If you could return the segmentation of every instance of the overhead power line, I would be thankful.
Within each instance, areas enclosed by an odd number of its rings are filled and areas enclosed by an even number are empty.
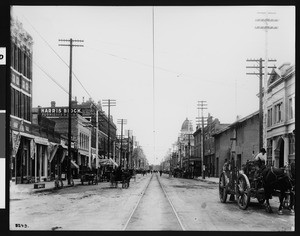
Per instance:
[[[33,60],[31,59],[33,63],[34,64],[49,78],[55,83],[65,92],[68,94],[70,93],[61,85],[49,74],[38,64]]]
[[[41,38],[46,44],[55,54],[69,69],[69,64],[66,62],[64,60],[54,49],[47,41],[38,31],[30,22],[27,18],[23,15],[24,18],[33,29]],[[72,73],[81,86],[90,98],[92,98],[92,97],[85,87],[83,85],[79,79],[73,71],[72,72]]]

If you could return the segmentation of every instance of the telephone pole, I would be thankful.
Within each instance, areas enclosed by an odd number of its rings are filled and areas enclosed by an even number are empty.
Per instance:
[[[268,16],[273,15],[277,14],[275,13],[277,12],[269,12],[265,11],[267,12],[257,12],[257,14],[262,15],[262,18],[259,18],[255,20],[255,21],[259,23],[263,23],[263,25],[255,26],[255,29],[261,29],[265,31],[265,58],[264,63],[265,61],[264,72],[264,80],[263,85],[264,91],[262,92],[266,95],[267,89],[268,68],[268,31],[274,29],[278,29],[278,26],[270,25],[276,22],[278,22],[278,19],[271,18]],[[267,125],[263,126],[263,146],[266,146],[266,126]],[[265,108],[266,102],[266,96],[264,96],[263,97],[263,115],[266,111],[266,106]]]
[[[247,59],[247,62],[256,62],[260,65],[248,66],[246,68],[258,69],[259,71],[260,72],[245,73],[248,75],[255,75],[259,76],[259,150],[264,146],[263,142],[263,138],[264,134],[263,130],[264,125],[263,124],[263,102],[264,92],[266,91],[262,91],[267,89],[268,88],[263,88],[263,61],[265,61],[262,58],[258,59]],[[273,60],[271,59],[267,61],[274,62],[277,60]],[[267,68],[276,68],[275,66],[271,66]]]
[[[131,167],[130,151],[131,147],[130,143],[132,142],[130,140],[132,136],[131,132],[132,134],[132,130],[127,130],[127,140],[128,138],[127,147],[127,151],[128,149],[127,154],[127,159],[126,157],[127,161],[127,168],[128,170],[129,166]],[[130,164],[129,162],[130,159]]]
[[[60,42],[66,42],[70,44],[59,44],[59,46],[66,46],[70,47],[70,54],[69,73],[69,99],[68,118],[68,154],[67,173],[68,185],[71,185],[71,174],[72,176],[71,169],[71,158],[72,160],[71,153],[71,119],[72,95],[72,51],[73,47],[83,47],[83,45],[77,44],[73,44],[73,42],[85,42],[82,40],[75,40],[71,38],[69,39],[59,39]]]
[[[117,122],[119,124],[121,124],[121,146],[120,150],[121,148],[120,152],[121,150],[120,155],[120,165],[122,168],[123,156],[123,152],[122,148],[123,149],[122,145],[123,135],[123,125],[127,124],[127,119],[118,119]]]
[[[201,163],[202,175],[202,179],[205,179],[205,173],[204,156],[204,121],[203,110],[206,109],[207,109],[207,102],[205,101],[198,101],[198,111],[201,110],[201,124],[202,122],[201,134],[202,138],[201,143]],[[200,117],[196,117],[199,119],[200,119]]]
[[[110,156],[110,107],[112,106],[116,106],[116,100],[110,99],[104,99],[102,104],[104,107],[108,107],[108,143],[107,145],[108,149],[107,147],[108,153],[108,159]]]

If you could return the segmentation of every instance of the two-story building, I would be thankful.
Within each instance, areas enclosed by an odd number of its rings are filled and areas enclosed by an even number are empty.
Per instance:
[[[91,127],[88,126],[89,121],[82,117],[80,108],[76,108],[72,106],[71,113],[71,154],[67,153],[66,159],[69,158],[71,159],[71,166],[73,177],[77,178],[76,177],[80,169],[91,167],[92,160],[91,149]],[[68,107],[59,107],[55,105],[55,102],[51,102],[51,107],[43,107],[33,108],[34,112],[37,112],[43,116],[55,122],[55,131],[64,136],[68,138],[69,116],[68,111],[69,113]]]
[[[295,162],[295,66],[288,63],[286,63],[273,70],[268,80],[266,97],[267,117],[265,117],[267,126],[267,159],[268,163],[273,165],[276,167],[283,167],[286,162]]]
[[[206,175],[213,176],[218,176],[219,163],[218,156],[216,158],[215,151],[215,141],[214,134],[225,127],[226,127],[230,124],[221,124],[218,118],[213,119],[213,118],[209,113],[208,115],[204,129],[203,134],[204,138],[203,143],[204,148],[203,159],[203,164],[205,167]],[[201,158],[202,154],[202,131],[200,125],[198,125],[196,130],[193,135],[194,135],[195,141],[195,157],[200,161],[196,162],[198,163],[196,171],[197,171],[197,175],[201,176],[202,174],[202,162]]]

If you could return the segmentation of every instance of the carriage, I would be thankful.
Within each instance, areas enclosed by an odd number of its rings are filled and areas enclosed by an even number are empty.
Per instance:
[[[236,197],[238,207],[244,210],[248,207],[251,198],[256,198],[260,204],[263,204],[265,200],[264,191],[261,179],[255,177],[255,165],[254,161],[247,161],[241,171],[235,167],[231,168],[223,168],[223,171],[220,176],[219,181],[219,195],[221,203],[225,203],[229,194],[230,196],[230,200],[235,200]]]
[[[122,184],[122,188],[128,188],[130,184],[130,180],[133,174],[133,171],[131,170],[124,170],[118,169],[112,173],[111,174],[110,183],[111,181],[111,186],[116,188],[118,185],[118,183],[120,183]]]
[[[256,175],[257,165],[256,161],[252,161],[248,160],[241,170],[234,166],[233,162],[228,165],[225,164],[222,172],[219,179],[219,195],[221,203],[225,203],[229,194],[230,196],[230,200],[236,200],[239,208],[245,210],[249,205],[251,198],[256,198],[259,203],[262,204],[266,201],[268,206],[268,199],[266,199],[265,189],[263,183],[262,176]],[[292,206],[291,202],[291,191],[287,191],[285,200],[283,207],[288,208]],[[280,197],[281,191],[273,191],[272,194]],[[284,175],[280,176],[276,176],[277,180],[284,177]],[[280,215],[282,212],[281,205],[279,208]],[[267,211],[271,212],[270,208],[267,209]]]
[[[79,174],[80,176],[81,183],[83,186],[84,182],[86,182],[90,185],[91,184],[98,184],[98,181],[97,174],[90,169],[88,168],[87,168],[85,169],[80,170]]]

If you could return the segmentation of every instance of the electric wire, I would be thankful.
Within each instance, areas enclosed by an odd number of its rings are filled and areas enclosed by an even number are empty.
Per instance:
[[[33,29],[41,38],[46,44],[55,54],[65,65],[69,68],[69,67],[68,63],[64,61],[64,60],[54,49],[47,41],[38,31],[30,22],[27,18],[23,15],[24,18]],[[85,87],[83,85],[79,79],[73,71],[72,69],[72,73],[81,86],[84,90],[89,96],[91,99],[92,97]]]

